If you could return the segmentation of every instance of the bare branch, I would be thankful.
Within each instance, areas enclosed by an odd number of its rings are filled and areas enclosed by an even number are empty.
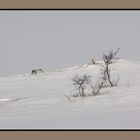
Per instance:
[[[86,75],[79,76],[78,74],[74,76],[73,80],[73,84],[78,91],[79,95],[79,96],[84,97],[86,96],[85,91],[86,85],[89,84],[90,80],[90,76]]]
[[[115,53],[114,51],[114,59],[116,55],[120,49],[119,47],[116,51]]]

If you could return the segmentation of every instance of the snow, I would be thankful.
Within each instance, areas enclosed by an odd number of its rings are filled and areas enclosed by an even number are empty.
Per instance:
[[[139,120],[140,112],[140,61],[130,61],[121,59],[114,61],[116,62],[110,65],[111,70],[112,78],[115,79],[119,78],[119,82],[118,86],[112,88],[108,87],[102,89],[99,95],[95,96],[91,96],[84,98],[77,97],[72,97],[71,94],[75,92],[75,90],[72,84],[72,79],[75,74],[87,74],[92,76],[92,80],[95,81],[99,78],[102,61],[97,61],[98,64],[92,65],[85,64],[85,65],[69,67],[67,68],[50,71],[36,75],[32,75],[29,73],[6,77],[1,77],[0,80],[0,129],[66,129],[130,129],[140,129],[140,118]]]

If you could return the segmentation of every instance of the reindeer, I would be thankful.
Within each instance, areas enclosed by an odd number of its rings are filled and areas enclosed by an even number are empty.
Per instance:
[[[31,74],[33,75],[34,73],[36,76],[37,72],[36,70],[32,70]]]
[[[37,75],[38,71],[39,72],[43,73],[44,71],[41,69],[36,69],[32,70],[31,74],[33,75]]]

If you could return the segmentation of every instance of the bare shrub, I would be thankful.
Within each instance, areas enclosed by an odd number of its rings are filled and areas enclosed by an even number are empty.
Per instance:
[[[90,76],[86,75],[79,76],[81,75],[76,74],[73,79],[73,84],[78,92],[77,92],[76,96],[79,95],[81,97],[85,97],[86,96],[85,89],[88,84],[89,84],[90,80]]]
[[[108,83],[107,85],[107,81],[108,81],[111,87],[116,86],[118,85],[119,79],[112,81],[111,80],[111,76],[109,66],[113,61],[112,61],[115,57],[119,50],[119,47],[115,52],[112,50],[107,53],[108,54],[103,54],[103,58],[104,64],[102,67],[101,72],[101,76],[99,81],[97,81],[95,86],[94,87],[92,83],[90,86],[92,90],[92,95],[94,96],[98,94],[99,94],[100,90],[105,87],[109,87]]]
[[[94,96],[99,94],[101,89],[107,87],[111,86],[109,87],[117,86],[119,81],[119,79],[112,81],[111,79],[111,75],[109,67],[110,64],[113,63],[113,59],[114,59],[119,50],[119,47],[115,52],[112,50],[111,49],[108,53],[104,54],[103,52],[103,62],[104,62],[101,69],[101,73],[100,73],[101,75],[100,80],[97,81],[95,85],[91,83],[91,79],[89,78],[92,78],[88,75],[81,75],[83,76],[78,75],[78,74],[74,76],[73,80],[73,84],[75,87],[77,91],[75,94],[72,94],[73,97],[79,97]],[[90,86],[90,92],[85,92],[88,86],[89,88]],[[109,84],[109,85],[107,84],[108,82]],[[94,60],[93,63],[94,65]]]
[[[107,53],[105,54],[103,54],[103,59],[105,66],[102,68],[104,68],[103,72],[104,70],[104,75],[110,84],[111,88],[112,87],[114,86],[111,80],[111,76],[109,66],[109,64],[111,64],[113,59],[114,59],[120,48],[118,48],[117,51],[113,52],[115,51],[111,50]]]
[[[96,85],[90,84],[90,86],[92,90],[92,95],[94,96],[99,94],[101,89],[102,89],[103,86],[106,81],[106,77],[104,73],[101,73],[100,81],[99,79],[95,84]]]
[[[103,61],[108,64],[112,63],[112,60],[116,58],[115,57],[120,49],[119,47],[116,51],[110,50],[105,54],[103,52]]]

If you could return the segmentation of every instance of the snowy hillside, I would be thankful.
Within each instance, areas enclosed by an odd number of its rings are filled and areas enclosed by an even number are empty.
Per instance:
[[[72,84],[72,79],[75,74],[88,74],[92,76],[92,80],[96,80],[100,74],[101,64],[103,62],[99,61],[97,65],[89,65],[77,66],[61,69],[55,71],[51,71],[36,75],[32,75],[29,73],[23,74],[7,77],[0,77],[0,129],[9,128],[28,128],[37,129],[41,128],[48,129],[68,129],[73,128],[84,129],[89,128],[93,129],[100,128],[98,129],[123,128],[129,128],[131,129],[140,128],[140,118],[139,120],[140,112],[140,62],[135,62],[124,60],[117,60],[116,62],[110,65],[113,79],[120,78],[119,83],[117,87],[108,87],[101,90],[99,95],[91,97],[81,98],[79,97],[75,98],[70,95],[76,92]]]

